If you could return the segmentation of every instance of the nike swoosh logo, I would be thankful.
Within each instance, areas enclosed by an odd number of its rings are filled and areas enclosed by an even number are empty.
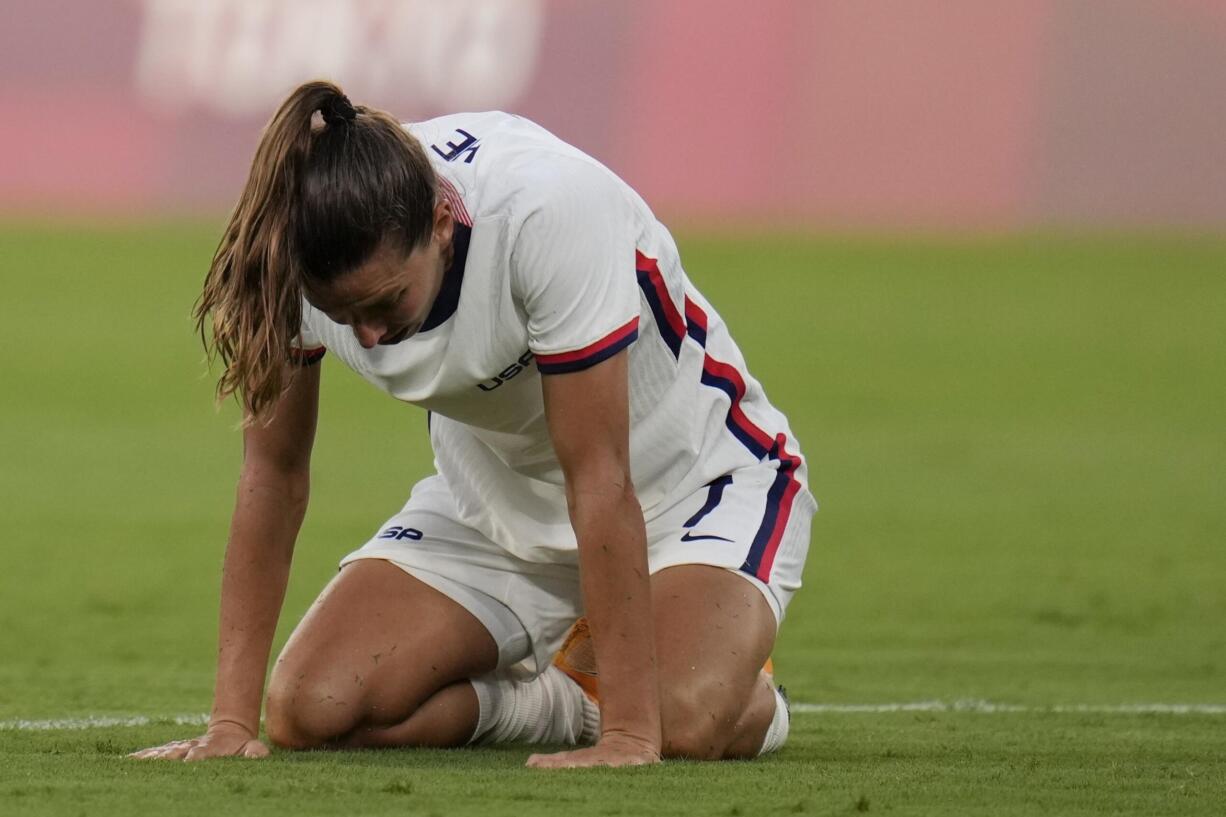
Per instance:
[[[728,542],[733,542],[733,540],[725,537],[713,535],[695,535],[687,531],[681,538],[681,542],[686,542],[702,540],[718,540]]]

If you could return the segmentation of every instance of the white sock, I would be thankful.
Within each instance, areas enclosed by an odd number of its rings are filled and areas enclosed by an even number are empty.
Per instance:
[[[479,702],[479,721],[470,743],[484,744],[518,742],[537,743],[555,743],[573,745],[594,743],[600,734],[599,706],[587,696],[580,687],[563,672],[551,665],[544,673],[527,682],[479,679],[471,681]]]
[[[786,742],[790,728],[790,716],[787,703],[779,689],[775,687],[776,708],[759,753],[761,755],[776,751]]]

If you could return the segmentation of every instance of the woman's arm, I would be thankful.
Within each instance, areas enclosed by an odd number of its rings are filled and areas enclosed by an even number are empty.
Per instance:
[[[583,371],[543,376],[546,416],[553,444],[565,477],[570,518],[577,536],[582,592],[600,671],[602,738],[595,747],[530,759],[530,766],[626,765],[656,762],[660,759],[661,737],[659,697],[644,518],[630,479],[629,447],[628,353],[624,351]]]
[[[271,424],[253,423],[244,430],[244,456],[228,544],[225,553],[221,591],[219,647],[214,703],[207,734],[194,740],[178,741],[139,752],[134,756],[192,760],[231,755],[263,756],[268,750],[258,739],[262,693],[273,638],[287,584],[294,544],[307,506],[309,490],[309,464],[316,426],[320,377],[318,364],[296,371],[292,385],[277,403]]]

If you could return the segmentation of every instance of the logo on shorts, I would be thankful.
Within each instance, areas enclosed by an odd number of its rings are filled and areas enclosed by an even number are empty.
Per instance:
[[[379,539],[400,540],[404,539],[415,540],[422,540],[424,533],[416,528],[408,527],[392,526],[381,532],[377,537]]]
[[[696,535],[688,531],[680,537],[682,542],[687,542],[703,540],[716,540],[728,542],[733,542],[734,540],[725,537],[714,535],[706,535],[700,534]]]

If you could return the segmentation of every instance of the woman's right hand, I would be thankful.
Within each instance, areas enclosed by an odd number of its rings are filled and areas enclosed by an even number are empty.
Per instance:
[[[203,736],[192,739],[175,741],[131,753],[129,757],[140,759],[161,759],[183,761],[195,761],[218,757],[235,757],[260,758],[269,755],[269,749],[246,727],[232,721],[221,721],[210,725]]]

